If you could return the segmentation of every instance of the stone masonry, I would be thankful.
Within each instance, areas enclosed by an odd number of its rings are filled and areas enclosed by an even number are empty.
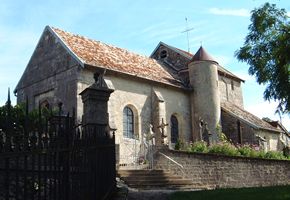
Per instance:
[[[180,152],[171,150],[163,152],[172,159],[183,166],[184,175],[177,165],[167,159],[163,156],[159,155],[157,159],[157,164],[159,168],[169,170],[174,173],[185,176],[188,178],[192,179],[193,184],[197,187],[216,188],[230,188],[253,187],[283,185],[290,185],[290,161],[276,160],[270,160],[255,158],[233,157],[220,155]]]
[[[56,107],[59,102],[64,102],[64,111],[72,111],[72,107],[76,108],[77,85],[78,73],[81,68],[74,58],[70,55],[60,43],[49,31],[45,31],[42,36],[42,38],[39,42],[30,60],[22,77],[17,86],[17,103],[25,102],[27,96],[29,100],[29,109],[37,108],[39,103],[40,103],[44,100],[48,101],[51,107]]]
[[[178,138],[183,142],[187,142],[199,140],[200,132],[199,124],[201,117],[207,123],[210,131],[214,133],[221,120],[223,128],[235,130],[237,116],[227,117],[220,115],[221,106],[216,100],[220,100],[220,104],[225,102],[234,104],[242,108],[243,104],[241,84],[243,80],[228,71],[213,60],[203,59],[193,61],[193,55],[187,52],[160,42],[149,58],[128,51],[55,28],[47,26],[44,31],[34,52],[15,90],[18,103],[24,102],[28,96],[30,109],[37,108],[39,104],[48,105],[53,108],[61,101],[64,106],[63,111],[68,112],[75,108],[78,123],[81,123],[84,111],[80,93],[94,82],[93,75],[96,71],[102,69],[104,72],[103,76],[109,88],[114,88],[115,92],[111,96],[108,104],[109,126],[116,129],[116,142],[119,146],[119,155],[124,156],[123,163],[130,156],[139,156],[144,134],[148,134],[150,125],[153,125],[153,130],[156,135],[156,143],[161,144],[161,134],[160,125],[163,121],[167,125],[162,132],[168,135],[169,148],[173,149],[175,144],[171,141],[171,116],[177,117],[178,125]],[[134,137],[130,138],[123,135],[123,111],[125,107],[131,108],[134,116]],[[195,69],[189,70],[189,62],[203,63],[214,71],[214,79],[201,67],[198,73]],[[244,140],[254,144],[257,130],[249,129],[251,135],[244,134]],[[275,138],[271,136],[271,145],[275,148]],[[210,67],[213,61],[216,66]],[[209,76],[201,76],[202,73]]]

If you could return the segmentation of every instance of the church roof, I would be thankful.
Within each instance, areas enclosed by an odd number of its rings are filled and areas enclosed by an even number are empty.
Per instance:
[[[221,105],[221,109],[226,112],[235,117],[246,123],[250,126],[256,129],[260,129],[277,132],[282,132],[282,131],[274,127],[268,123],[249,112],[243,109],[236,105],[229,102],[222,102]]]
[[[201,46],[198,50],[194,55],[191,60],[191,61],[195,62],[193,61],[210,61],[218,63],[217,62],[213,57],[207,53],[205,49]]]
[[[189,52],[183,50],[176,47],[171,46],[163,42],[159,42],[159,43],[152,53],[151,53],[150,57],[152,57],[159,47],[162,45],[178,53],[190,61],[192,60],[195,55],[194,55]],[[244,82],[244,80],[234,74],[220,65],[218,63],[218,73],[224,76],[227,76],[234,79]],[[204,48],[202,47],[201,47],[202,49],[200,53],[202,54],[203,51],[203,56],[200,55],[195,57],[198,61],[198,56],[199,58],[199,60],[210,60],[217,63],[214,58],[207,53],[204,52],[206,52]],[[181,69],[181,71],[186,70],[188,70],[188,66],[185,66],[185,68]],[[204,55],[206,54],[207,56]]]
[[[54,33],[59,37],[66,47],[83,65],[87,65],[97,67],[105,68],[105,69],[123,73],[146,79],[165,84],[183,88],[182,84],[179,80],[174,78],[171,74],[167,72],[159,62],[151,58],[137,54],[121,48],[106,44],[102,42],[94,40],[81,36],[67,32],[57,28],[46,27]]]

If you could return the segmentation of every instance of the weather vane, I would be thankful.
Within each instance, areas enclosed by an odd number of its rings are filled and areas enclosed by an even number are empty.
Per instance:
[[[189,32],[193,30],[194,28],[193,27],[189,28],[188,27],[188,22],[187,17],[185,17],[186,25],[186,29],[180,33],[186,33],[187,35],[187,39],[188,49],[188,53],[190,53],[190,49],[189,38]]]

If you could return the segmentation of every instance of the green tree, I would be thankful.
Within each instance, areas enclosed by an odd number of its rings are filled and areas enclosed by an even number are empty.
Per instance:
[[[279,102],[277,109],[277,113],[290,113],[290,22],[285,9],[280,9],[274,4],[265,3],[262,7],[254,9],[251,13],[251,23],[248,28],[249,32],[246,37],[244,44],[235,54],[239,61],[246,62],[249,66],[249,74],[255,76],[258,83],[266,85],[266,88],[264,92],[264,100],[274,100]]]
[[[16,131],[23,131],[25,124],[26,121],[27,123],[27,131],[33,131],[39,124],[40,123],[44,123],[44,121],[48,119],[52,116],[58,112],[55,110],[51,111],[46,108],[41,108],[41,122],[39,122],[39,109],[35,109],[26,114],[26,108],[25,104],[19,104],[14,106],[10,105],[10,119],[8,122],[8,103],[4,104],[6,105],[0,106],[0,130],[6,132],[8,125],[12,126],[12,128]]]

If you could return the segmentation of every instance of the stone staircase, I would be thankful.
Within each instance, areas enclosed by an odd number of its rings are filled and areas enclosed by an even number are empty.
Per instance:
[[[181,176],[173,175],[172,173],[162,170],[118,170],[117,172],[117,176],[119,176],[121,180],[123,180],[127,186],[128,185],[130,188],[143,189],[164,189],[181,190],[192,189],[194,188],[191,180],[189,179],[182,178]]]

